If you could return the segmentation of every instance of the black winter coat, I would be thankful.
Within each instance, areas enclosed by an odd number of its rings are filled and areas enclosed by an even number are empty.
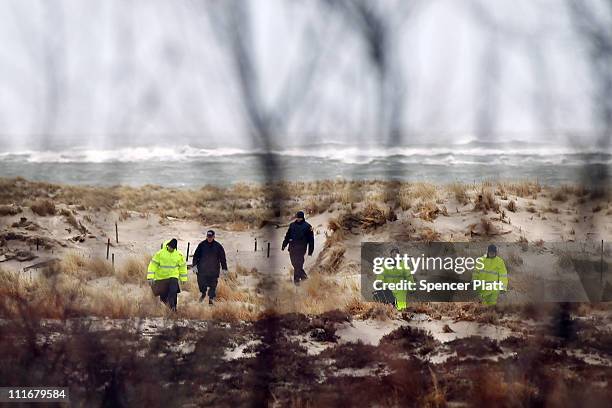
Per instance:
[[[282,246],[283,249],[292,242],[297,243],[302,243],[308,245],[308,254],[312,255],[314,248],[314,235],[312,226],[306,221],[298,222],[295,221],[290,224],[284,239]]]
[[[199,274],[218,277],[219,276],[220,268],[227,271],[226,255],[223,247],[217,240],[210,243],[206,240],[203,240],[198,246],[193,256],[193,261],[192,265],[197,266]]]

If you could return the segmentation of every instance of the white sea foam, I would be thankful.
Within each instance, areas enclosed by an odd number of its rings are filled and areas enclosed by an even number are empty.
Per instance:
[[[586,162],[593,163],[612,164],[612,152],[603,152],[592,149],[588,150],[557,146],[533,146],[522,148],[495,147],[490,145],[482,147],[470,145],[428,147],[416,146],[386,148],[377,146],[363,147],[337,144],[323,145],[306,148],[293,148],[272,150],[271,154],[281,157],[307,158],[336,161],[348,164],[365,164],[383,160],[395,160],[404,164],[453,165],[469,165],[496,162],[508,165],[520,165],[531,163],[558,165],[579,165]],[[0,161],[36,163],[109,163],[199,161],[215,161],[232,160],[239,156],[257,156],[263,154],[261,150],[230,148],[205,149],[188,146],[172,147],[156,146],[154,147],[131,147],[116,149],[72,149],[56,151],[28,151],[0,153]]]

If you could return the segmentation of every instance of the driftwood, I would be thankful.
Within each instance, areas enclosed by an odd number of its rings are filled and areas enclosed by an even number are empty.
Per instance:
[[[512,231],[512,230],[496,232],[482,233],[481,233],[471,230],[470,232],[470,236],[493,236],[510,234]]]
[[[32,269],[37,269],[49,266],[57,262],[59,262],[59,258],[52,258],[47,260],[30,265],[24,268],[23,267],[23,272],[25,272]]]

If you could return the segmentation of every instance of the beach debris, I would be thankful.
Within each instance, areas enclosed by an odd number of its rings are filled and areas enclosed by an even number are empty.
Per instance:
[[[0,262],[3,262],[11,260],[15,260],[21,262],[25,262],[36,258],[36,255],[30,251],[24,250],[20,250],[16,252],[7,252],[0,256]]]
[[[51,266],[61,261],[57,258],[50,258],[52,259],[45,260],[28,266],[23,268],[23,272],[25,272],[32,269],[39,269],[45,267]]]
[[[328,221],[330,229],[335,230],[341,229],[352,232],[353,228],[361,228],[365,230],[375,229],[386,224],[387,222],[396,221],[397,217],[396,213],[390,208],[383,208],[373,203],[369,203],[360,212],[353,212],[349,211],[339,215],[336,219]]]
[[[432,222],[440,215],[448,216],[448,211],[446,206],[439,206],[434,203],[427,203],[420,206],[418,211],[413,215],[426,221]]]
[[[14,228],[19,228],[36,229],[40,228],[37,224],[31,221],[30,221],[25,217],[20,217],[20,219],[18,222],[14,222],[11,226]]]
[[[68,246],[65,243],[49,238],[42,236],[34,235],[30,235],[26,233],[11,231],[5,231],[0,233],[0,246],[4,244],[5,241],[9,241],[14,240],[24,242],[29,245],[39,245],[46,249],[51,249],[56,246],[60,246],[64,247]]]
[[[495,236],[508,234],[512,232],[512,230],[508,230],[506,231],[500,230],[494,225],[492,221],[497,219],[488,219],[483,217],[480,223],[475,223],[468,226],[468,232],[464,235],[474,236]]]
[[[18,214],[22,212],[22,208],[18,206],[13,204],[8,204],[10,205],[0,205],[0,216],[13,216]]]

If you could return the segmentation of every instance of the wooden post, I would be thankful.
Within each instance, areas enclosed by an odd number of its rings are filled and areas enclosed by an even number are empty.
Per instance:
[[[39,238],[37,238],[36,241],[36,250],[39,251]]]
[[[118,243],[118,227],[117,222],[115,222],[116,238],[116,243]]]
[[[269,241],[267,244],[267,258],[271,257],[270,256],[270,247],[271,245]]]
[[[604,245],[604,241],[602,238],[601,245],[601,249],[600,268],[600,279],[603,284],[603,261]]]
[[[187,262],[189,258],[190,246],[190,242],[188,242],[186,256],[186,262]]]
[[[160,245],[160,249],[163,249],[163,241]]]
[[[109,259],[110,243],[110,238],[108,238],[107,245],[106,253],[106,257],[107,261]]]
[[[257,240],[255,237],[254,246],[254,250],[256,253],[257,249]]]
[[[112,266],[114,270],[115,267],[115,255],[113,252],[112,257]]]

